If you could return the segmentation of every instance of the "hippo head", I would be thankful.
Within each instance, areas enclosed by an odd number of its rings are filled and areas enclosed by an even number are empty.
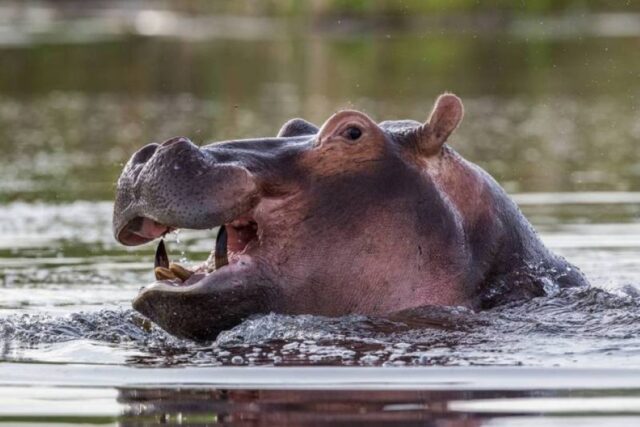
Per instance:
[[[339,111],[319,128],[299,118],[287,122],[276,137],[226,141],[199,147],[183,136],[144,146],[131,157],[118,180],[113,222],[115,238],[125,246],[147,243],[177,228],[208,229],[219,227],[218,239],[209,261],[192,271],[168,263],[162,248],[158,254],[157,281],[142,289],[133,303],[134,308],[174,335],[200,340],[213,339],[222,330],[234,326],[251,314],[273,312],[335,316],[353,313],[375,315],[430,304],[467,305],[470,297],[463,287],[468,255],[460,213],[442,187],[443,159],[453,153],[444,143],[463,118],[463,107],[456,95],[440,95],[426,124],[408,120],[376,122],[359,111]]]

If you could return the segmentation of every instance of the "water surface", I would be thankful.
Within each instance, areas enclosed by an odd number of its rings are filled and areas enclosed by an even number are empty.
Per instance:
[[[640,170],[637,143],[640,138],[639,77],[638,34],[558,33],[553,23],[542,21],[542,33],[525,22],[496,32],[423,29],[345,32],[328,37],[321,30],[305,31],[269,21],[248,37],[232,31],[193,37],[182,32],[152,36],[141,30],[125,35],[110,30],[74,39],[54,31],[46,40],[15,31],[11,40],[0,34],[0,254],[0,424],[122,424],[177,422],[202,424],[256,422],[310,424],[320,419],[347,425],[370,422],[448,426],[497,425],[637,425],[640,349]],[[297,115],[320,124],[339,107],[355,107],[378,119],[426,119],[435,96],[445,90],[456,91],[466,103],[465,120],[451,142],[464,156],[488,170],[513,196],[549,246],[582,268],[594,287],[558,292],[550,286],[548,296],[479,313],[456,307],[424,310],[409,318],[378,319],[352,316],[336,319],[271,314],[250,319],[207,344],[174,339],[130,310],[130,302],[140,286],[152,280],[152,247],[125,248],[114,242],[110,228],[114,182],[125,160],[140,145],[182,134],[199,143],[223,139],[276,134],[280,124]],[[169,235],[170,252],[188,263],[204,260],[213,246],[215,230]],[[300,364],[321,370],[295,371]]]

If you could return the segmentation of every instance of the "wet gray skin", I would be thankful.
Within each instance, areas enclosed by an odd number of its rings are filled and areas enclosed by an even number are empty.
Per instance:
[[[130,158],[118,182],[113,222],[115,237],[125,245],[145,244],[176,228],[209,229],[222,226],[211,259],[193,272],[183,272],[160,249],[156,258],[156,275],[159,280],[143,289],[133,302],[134,308],[175,336],[207,341],[253,314],[270,312],[338,316],[349,314],[385,315],[426,305],[458,305],[480,310],[510,301],[529,299],[563,287],[587,284],[580,271],[546,249],[513,202],[487,173],[462,158],[445,143],[463,117],[461,100],[450,94],[439,98],[426,124],[408,120],[377,123],[357,111],[342,111],[329,118],[320,129],[298,118],[286,123],[276,137],[221,142],[200,147],[183,137],[145,146]]]

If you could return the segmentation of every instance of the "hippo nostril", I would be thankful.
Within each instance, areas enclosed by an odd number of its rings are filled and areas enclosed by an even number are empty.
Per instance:
[[[136,164],[145,163],[151,158],[156,151],[159,146],[157,143],[152,143],[145,146],[136,152],[132,158],[132,162]]]
[[[167,147],[175,144],[181,142],[190,142],[188,138],[182,137],[175,137],[166,141],[161,144],[162,147]]]

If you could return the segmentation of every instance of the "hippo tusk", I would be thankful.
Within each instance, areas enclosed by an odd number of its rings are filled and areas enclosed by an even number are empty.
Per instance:
[[[154,272],[157,280],[172,280],[177,278],[184,282],[192,276],[195,273],[179,264],[168,261],[169,259],[163,239],[160,242],[156,250],[154,264]]]
[[[154,271],[156,279],[157,280],[171,280],[176,279],[176,276],[173,271],[167,268],[163,267],[155,267]]]
[[[163,240],[161,239],[157,248],[155,255],[154,268],[161,267],[168,269],[170,264],[169,260]]]
[[[169,268],[170,271],[178,278],[184,282],[185,281],[191,277],[194,273],[193,271],[189,270],[181,265],[176,263],[170,263]]]
[[[177,275],[173,271],[169,269],[170,265],[169,258],[167,254],[165,245],[163,240],[161,239],[156,250],[154,262],[154,273],[157,280],[168,280],[175,279]]]
[[[223,225],[221,225],[218,232],[216,239],[215,252],[214,258],[216,270],[228,264],[227,249],[227,236],[226,227]]]

